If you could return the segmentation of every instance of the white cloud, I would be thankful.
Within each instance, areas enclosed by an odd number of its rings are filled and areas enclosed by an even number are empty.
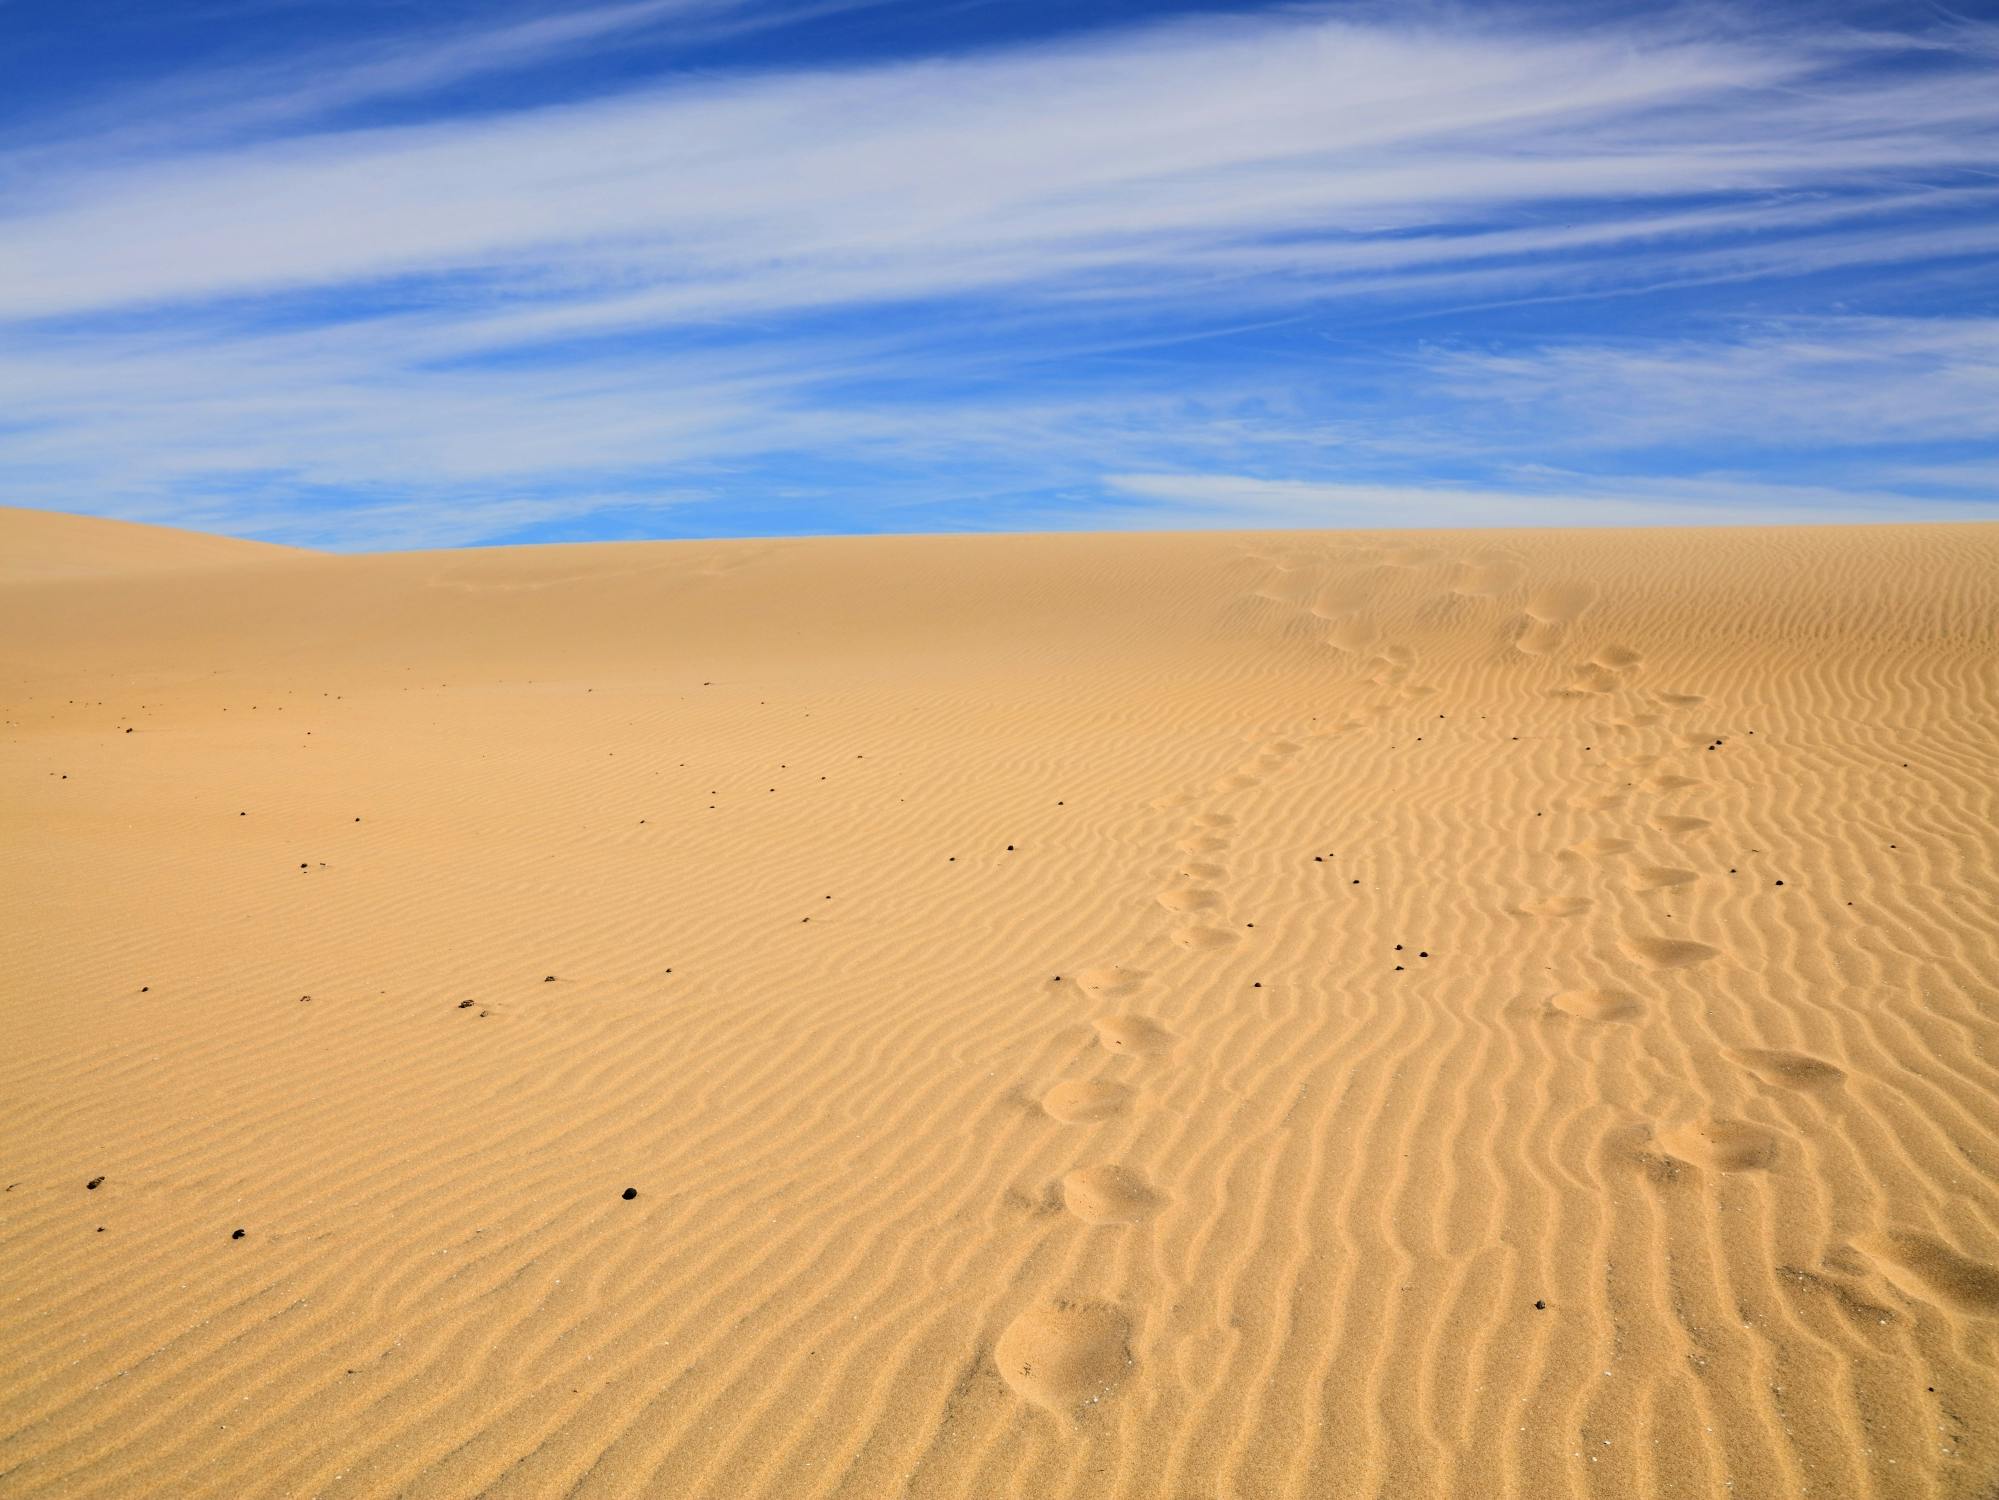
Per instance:
[[[1081,492],[1117,471],[1117,494],[1175,516],[1195,509],[1472,514],[1713,515],[1712,502],[1786,510],[1818,492],[1568,489],[1319,483],[1337,457],[1412,461],[1446,451],[1573,463],[1574,450],[1706,434],[1812,433],[1824,441],[1992,439],[1996,350],[1988,322],[1830,319],[1658,346],[1603,341],[1409,359],[1376,374],[1422,384],[1433,408],[1312,404],[1313,370],[1134,380],[1120,393],[986,382],[1091,342],[1173,338],[1220,323],[1394,296],[1413,303],[1580,296],[1998,251],[1999,71],[1977,32],[1920,39],[1740,31],[1707,41],[1629,25],[1555,33],[1504,15],[1446,25],[1387,10],[1364,24],[1307,13],[1182,23],[947,59],[668,80],[610,97],[371,129],[304,130],[330,112],[494,73],[663,24],[762,24],[735,0],[626,0],[429,40],[410,51],[190,80],[186,126],[133,149],[166,95],[0,154],[0,485],[26,504],[91,496],[135,514],[240,515],[270,534],[301,524],[246,490],[341,492],[361,538],[465,540],[633,493],[634,477],[673,473],[698,489],[714,467],[780,452],[845,463],[888,455],[975,490],[1001,460]],[[1873,66],[1897,45],[1935,49],[1916,66]],[[1292,459],[1294,479],[1228,477]]]

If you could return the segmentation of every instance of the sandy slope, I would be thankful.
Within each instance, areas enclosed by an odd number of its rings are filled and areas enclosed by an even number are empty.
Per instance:
[[[1994,813],[1999,776],[1999,528],[816,540],[553,548],[351,558],[293,554],[0,513],[0,604],[0,1178],[0,1495],[826,1496],[1989,1496],[1999,1481],[1999,1015]]]

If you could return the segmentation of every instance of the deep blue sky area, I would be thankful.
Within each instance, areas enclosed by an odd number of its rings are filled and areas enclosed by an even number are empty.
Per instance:
[[[1990,7],[1883,5],[1280,5],[544,0],[0,0],[0,500],[344,549],[659,536],[1203,526],[1478,526],[1979,518],[1999,516],[1999,18]]]

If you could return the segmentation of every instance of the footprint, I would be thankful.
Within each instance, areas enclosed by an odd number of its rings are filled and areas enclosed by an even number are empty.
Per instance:
[[[1642,1006],[1636,997],[1627,992],[1614,989],[1579,989],[1560,992],[1549,1002],[1555,1009],[1577,1018],[1594,1021],[1632,1021],[1642,1013]]]
[[[1607,668],[1590,662],[1577,670],[1569,683],[1569,691],[1593,694],[1608,694],[1617,688],[1617,680],[1615,674]]]
[[[1230,828],[1235,825],[1236,819],[1233,815],[1219,812],[1207,812],[1195,816],[1192,820],[1198,826],[1214,829]]]
[[[1591,659],[1595,664],[1614,672],[1622,672],[1640,664],[1643,658],[1636,650],[1612,643],[1598,650]]]
[[[1357,653],[1371,646],[1380,633],[1371,616],[1364,614],[1353,614],[1336,621],[1326,637],[1328,643],[1342,650]]]
[[[1121,1166],[1110,1164],[1076,1169],[1065,1175],[1061,1183],[1063,1203],[1071,1213],[1090,1224],[1105,1225],[1136,1223],[1152,1216],[1161,1206],[1162,1200],[1139,1175]]]
[[[1123,1111],[1131,1099],[1131,1091],[1120,1085],[1106,1081],[1073,1080],[1056,1085],[1046,1093],[1041,1100],[1042,1109],[1054,1119],[1067,1123],[1087,1123],[1109,1118]]]
[[[1086,970],[1077,975],[1077,980],[1084,990],[1094,998],[1107,999],[1122,997],[1138,990],[1149,975],[1146,971],[1115,966],[1102,966]]]
[[[1674,791],[1697,785],[1698,778],[1676,773],[1660,773],[1649,778],[1649,785],[1662,792]]]
[[[1844,1081],[1845,1074],[1840,1068],[1809,1055],[1785,1050],[1759,1049],[1736,1049],[1729,1055],[1766,1084],[1822,1091],[1836,1087]]]
[[[998,1338],[993,1357],[1002,1376],[1015,1393],[1030,1404],[1067,1416],[1108,1396],[1125,1379],[1133,1363],[1129,1348],[1130,1324],[1121,1310],[1111,1304],[1062,1300],[1042,1304],[1018,1316]]]
[[[1164,810],[1185,806],[1196,800],[1193,794],[1189,793],[1165,794],[1152,800],[1150,805],[1153,809]]]
[[[1880,1263],[1885,1276],[1902,1291],[1922,1301],[1937,1295],[1968,1312],[1999,1316],[1999,1267],[1962,1255],[1937,1237],[1919,1231],[1897,1230],[1863,1241],[1859,1247]]]
[[[1158,1056],[1170,1051],[1177,1038],[1149,1018],[1135,1015],[1123,1015],[1099,1019],[1094,1023],[1099,1041],[1107,1050],[1137,1056]]]
[[[1524,618],[1517,626],[1512,641],[1513,647],[1525,654],[1539,656],[1548,655],[1560,646],[1561,627]]]
[[[1223,867],[1217,864],[1201,862],[1188,862],[1181,865],[1177,873],[1181,876],[1193,880],[1219,880],[1227,873]]]
[[[1596,859],[1629,851],[1634,846],[1630,840],[1618,837],[1600,836],[1587,839],[1559,851],[1557,858],[1578,859]]]
[[[1211,834],[1191,834],[1177,841],[1176,847],[1185,853],[1213,853],[1225,850],[1230,846],[1230,842],[1225,836]]]
[[[1633,871],[1628,878],[1629,887],[1638,890],[1648,890],[1680,887],[1694,882],[1699,878],[1696,872],[1682,868],[1663,866],[1645,866]]]
[[[1664,693],[1656,695],[1658,701],[1676,707],[1689,707],[1698,706],[1706,701],[1702,695],[1683,693]]]
[[[1709,820],[1699,817],[1675,815],[1656,815],[1650,820],[1653,827],[1671,836],[1686,836],[1709,826]]]
[[[1542,586],[1530,594],[1525,610],[1529,617],[1544,624],[1559,625],[1570,623],[1581,616],[1595,601],[1597,591],[1593,585],[1586,582],[1572,582]]]
[[[1219,905],[1221,898],[1216,891],[1204,887],[1188,886],[1170,888],[1159,893],[1156,898],[1160,905],[1177,912],[1189,912],[1211,909]]]
[[[1230,946],[1239,941],[1238,935],[1231,930],[1205,926],[1189,926],[1176,929],[1172,934],[1172,939],[1183,947],[1194,950],[1211,950]]]
[[[1625,939],[1622,945],[1628,953],[1649,966],[1658,969],[1673,969],[1691,966],[1717,957],[1720,950],[1696,941],[1681,939],[1648,936]]]
[[[1590,909],[1593,903],[1590,898],[1571,895],[1567,896],[1551,896],[1527,903],[1519,909],[1521,913],[1534,916],[1558,918],[1578,915]]]
[[[1211,785],[1213,790],[1220,792],[1249,789],[1260,784],[1260,778],[1244,772],[1233,772],[1217,778]]]
[[[1522,577],[1522,569],[1518,564],[1506,561],[1468,561],[1460,563],[1457,577],[1451,586],[1452,591],[1467,596],[1488,598],[1509,592],[1518,585]]]
[[[1781,1139],[1775,1132],[1747,1122],[1717,1117],[1673,1127],[1658,1133],[1659,1143],[1676,1158],[1718,1172],[1762,1171],[1775,1167],[1780,1155]]]

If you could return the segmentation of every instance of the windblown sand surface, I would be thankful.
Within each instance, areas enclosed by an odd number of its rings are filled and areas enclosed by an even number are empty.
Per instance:
[[[1990,1496],[1999,1480],[1999,528],[858,539],[566,547],[338,558],[0,512],[0,989],[0,1495],[1301,1497]]]

